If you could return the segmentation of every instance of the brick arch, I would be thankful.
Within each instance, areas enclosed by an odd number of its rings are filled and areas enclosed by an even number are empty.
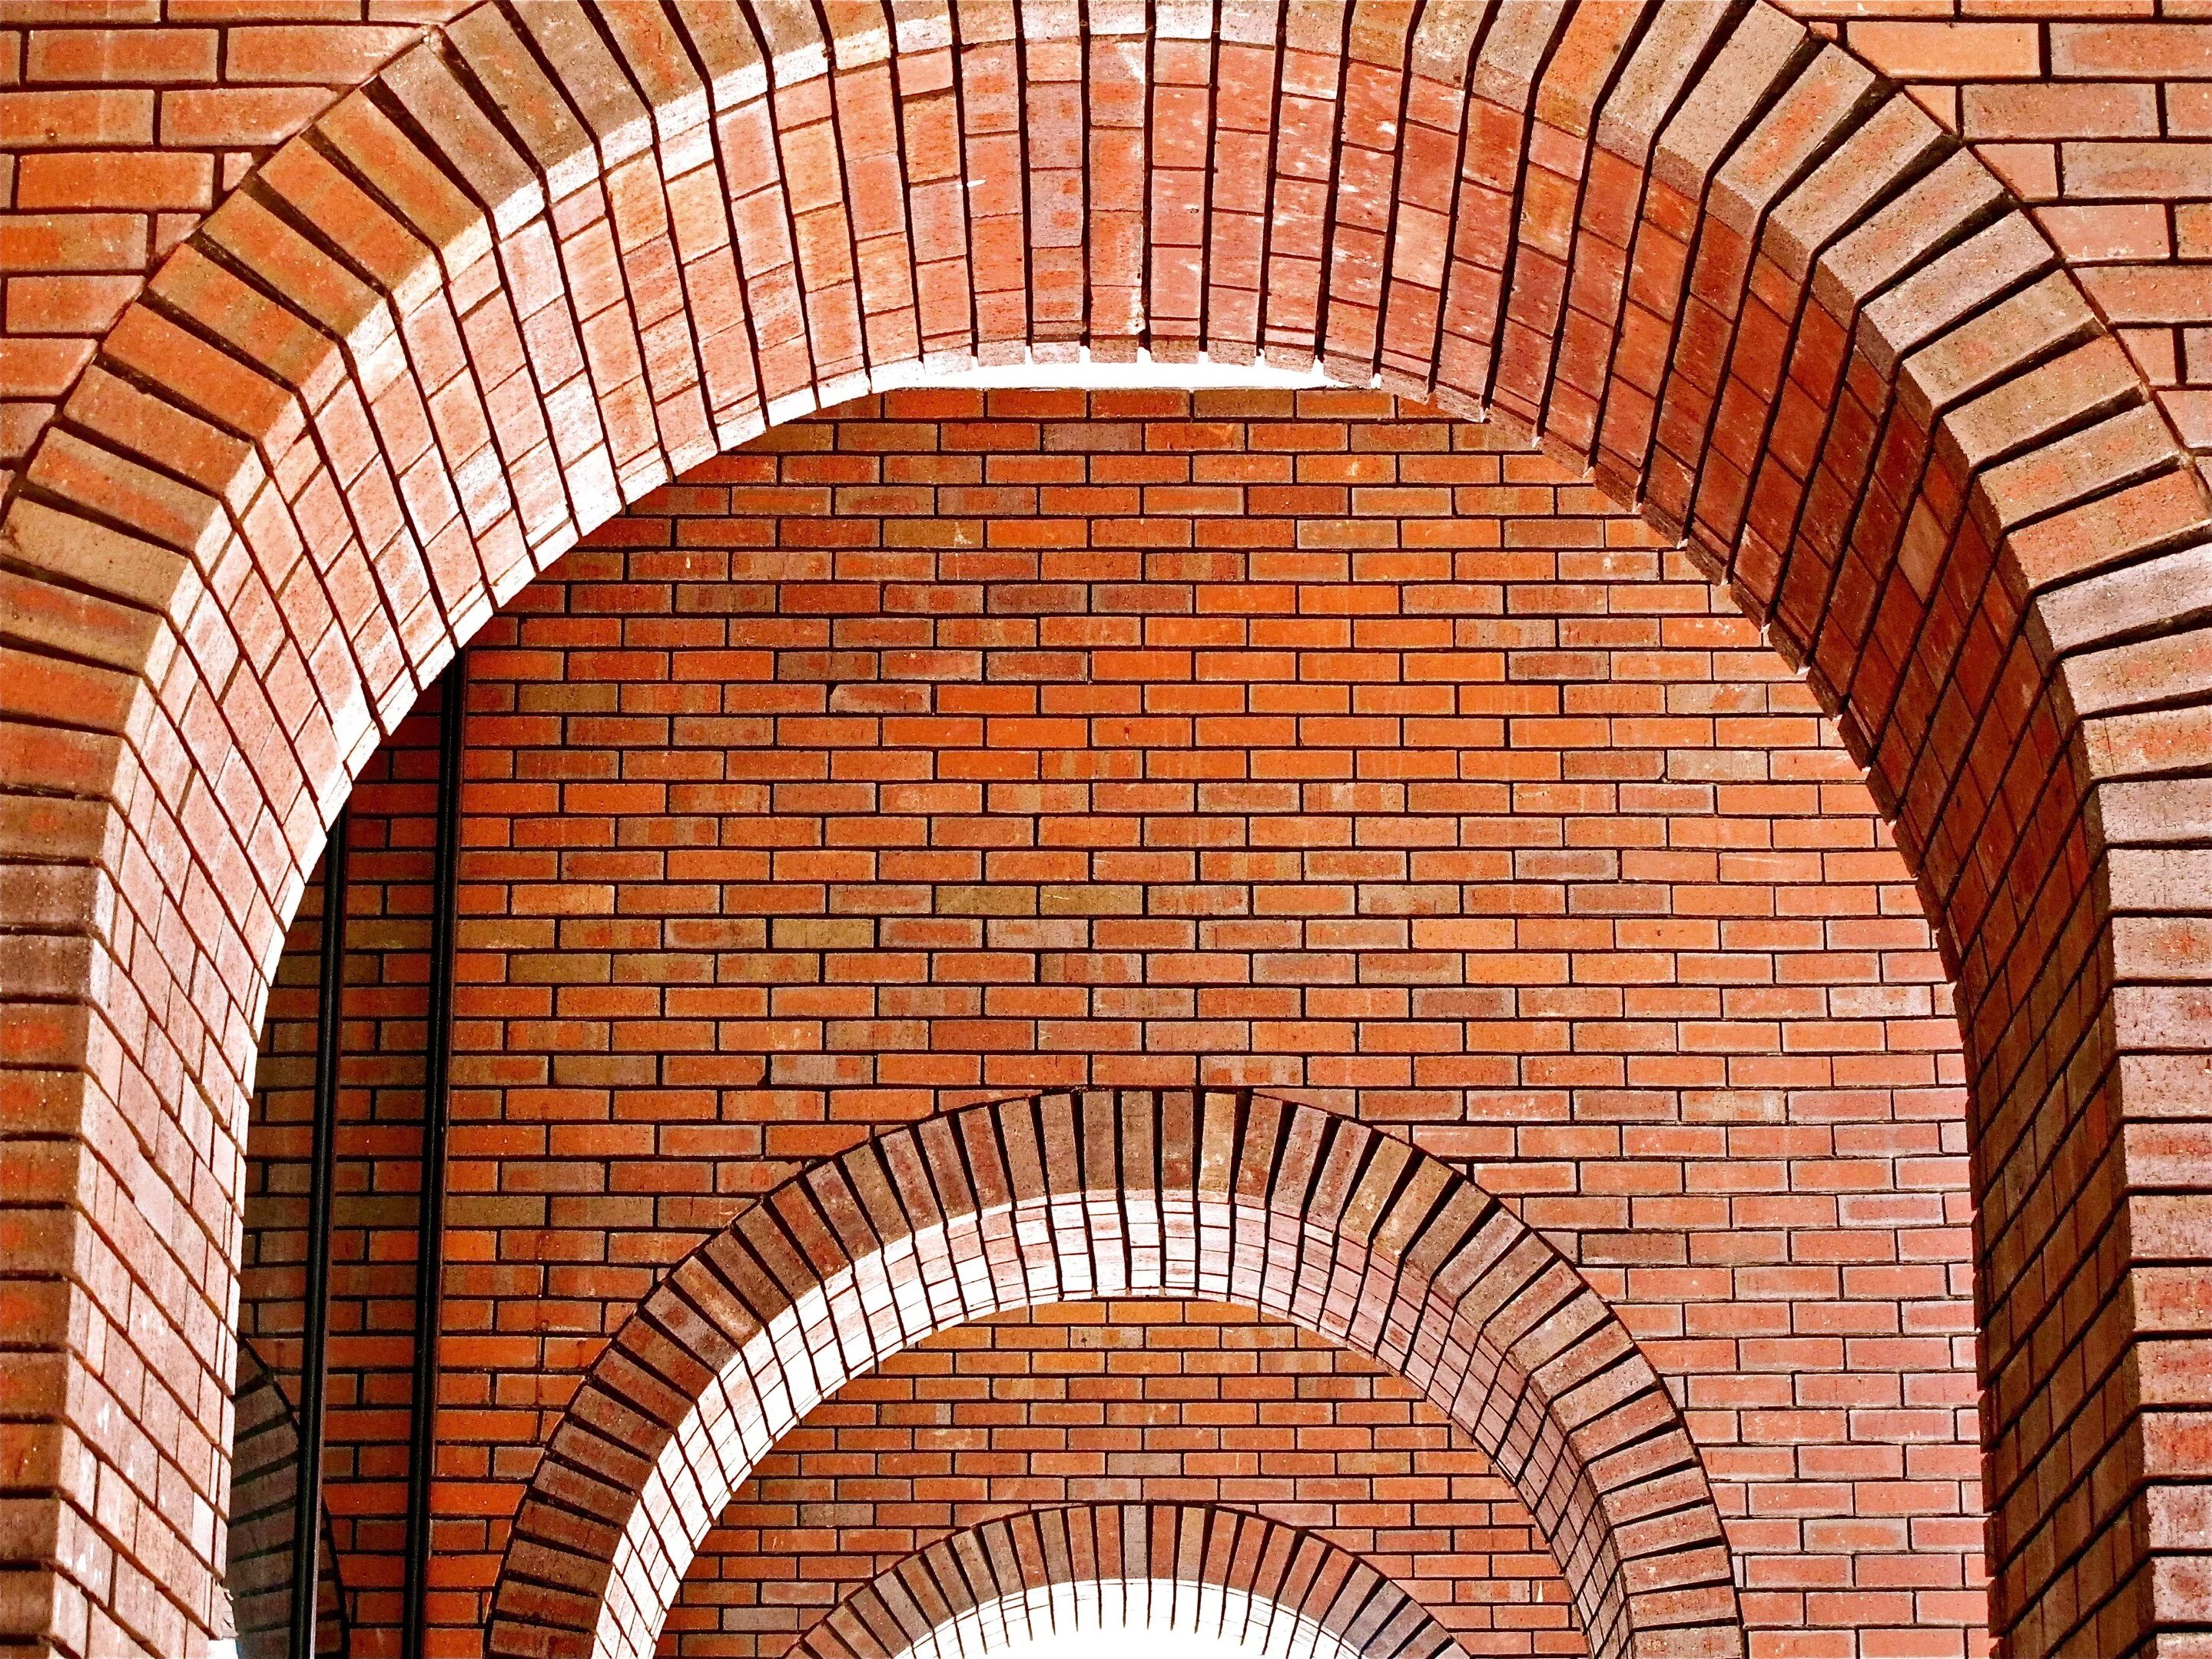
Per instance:
[[[1070,1632],[1174,1630],[1291,1654],[1293,1637],[1310,1652],[1316,1632],[1366,1659],[1443,1659],[1459,1651],[1454,1638],[1419,1603],[1385,1574],[1318,1534],[1219,1505],[1139,1503],[1073,1504],[1025,1510],[986,1522],[927,1544],[848,1595],[793,1647],[794,1659],[900,1659],[956,1619],[976,1616],[982,1653]]]
[[[1342,1115],[1243,1091],[1127,1091],[1036,1097],[970,1107],[881,1133],[783,1183],[680,1262],[617,1331],[556,1426],[516,1517],[491,1607],[490,1652],[615,1658],[650,1654],[700,1542],[755,1464],[819,1401],[897,1351],[937,1331],[1036,1303],[1158,1295],[1224,1300],[1286,1319],[1395,1369],[1480,1444],[1550,1540],[1595,1656],[1739,1656],[1745,1648],[1727,1543],[1701,1462],[1671,1396],[1619,1319],[1553,1245],[1445,1164]]]
[[[100,1166],[47,1200],[63,1222],[23,1258],[87,1378],[109,1341],[131,1356],[82,1441],[58,1392],[40,1430],[52,1464],[80,1444],[133,1496],[119,1531],[57,1476],[42,1511],[88,1540],[56,1583],[55,1628],[174,1649],[210,1620],[225,1454],[244,1079],[281,931],[353,773],[481,620],[621,502],[819,400],[1022,354],[1310,362],[1527,429],[1687,542],[1813,680],[1867,764],[1960,975],[1973,1082],[1997,1624],[2027,1652],[2075,1638],[2119,1652],[2184,1605],[2201,1534],[2179,1495],[2203,1458],[2137,1371],[2170,1371],[2185,1332],[2203,1160],[2159,1119],[2196,1115],[2212,1032],[2202,971],[2212,715],[2201,638],[2207,494],[2118,347],[2002,186],[1905,99],[1771,6],[1404,6],[811,7],[477,8],[401,58],[289,144],[191,235],[115,325],[15,489],[7,518],[9,844],[29,861],[11,907],[12,1083],[36,1132]]]
[[[299,1447],[297,1419],[278,1382],[249,1345],[240,1343],[236,1390],[237,1437],[234,1455],[223,1589],[228,1599],[240,1659],[283,1659],[289,1650],[293,1514]],[[318,1605],[316,1653],[343,1659],[349,1650],[349,1629],[343,1584],[326,1507],[320,1509],[316,1543]]]

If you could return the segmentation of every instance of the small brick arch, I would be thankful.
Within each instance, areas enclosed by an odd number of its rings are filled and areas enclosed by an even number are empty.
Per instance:
[[[300,1446],[296,1419],[276,1380],[249,1346],[240,1344],[237,1389],[237,1419],[223,1589],[229,1598],[240,1659],[282,1659],[289,1652],[293,1512]],[[316,1654],[344,1659],[350,1648],[344,1584],[332,1544],[328,1510],[320,1510],[316,1545],[318,1609]]]
[[[927,1544],[846,1596],[795,1645],[793,1659],[898,1659],[955,1619],[978,1614],[982,1653],[1048,1634],[1126,1629],[1135,1640],[1145,1632],[1172,1629],[1291,1654],[1321,1632],[1365,1659],[1444,1659],[1460,1650],[1450,1634],[1401,1587],[1358,1556],[1315,1533],[1237,1510],[1200,1504],[1109,1504],[1056,1506],[1000,1516]]]
[[[2201,1163],[2122,1148],[2202,1097],[2212,1019],[2202,975],[2212,684],[2198,636],[2212,506],[2137,375],[2030,219],[1910,100],[1771,6],[812,6],[756,0],[744,6],[477,7],[403,56],[284,148],[189,237],[118,322],[15,486],[6,514],[8,844],[24,859],[9,906],[10,1081],[32,1133],[88,1151],[88,1175],[46,1201],[63,1222],[23,1258],[83,1379],[122,1400],[79,1439],[63,1387],[39,1427],[44,1468],[82,1445],[132,1518],[106,1525],[58,1475],[41,1504],[91,1541],[54,1582],[57,1630],[173,1650],[210,1623],[225,1470],[244,1089],[281,933],[355,771],[483,618],[623,501],[804,408],[977,361],[1093,355],[1312,362],[1528,430],[1687,543],[1812,678],[1872,775],[1958,973],[1972,1079],[1996,1624],[2023,1650],[2130,1647],[2202,1547],[2154,1494],[2203,1467],[2182,1425],[2144,1401],[2127,1359],[2166,1364],[2148,1334],[2201,1323],[2167,1279],[2196,1260]],[[111,1384],[83,1353],[128,1351]]]
[[[1026,1304],[1100,1297],[1203,1296],[1279,1316],[1394,1367],[1481,1445],[1551,1540],[1595,1656],[1739,1656],[1745,1648],[1726,1541],[1703,1467],[1674,1401],[1620,1321],[1551,1244],[1443,1163],[1343,1115],[1246,1091],[1098,1091],[976,1105],[879,1134],[783,1183],[678,1264],[622,1327],[565,1411],[519,1510],[491,1608],[490,1652],[630,1659],[650,1653],[702,1540],[753,1466],[817,1402],[897,1350],[937,1331]]]

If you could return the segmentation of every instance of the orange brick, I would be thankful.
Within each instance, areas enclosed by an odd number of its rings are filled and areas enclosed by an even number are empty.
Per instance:
[[[2146,81],[2212,77],[2212,27],[2202,22],[2158,22],[2129,20],[2109,22],[2054,21],[2050,27],[2051,70],[2057,77],[2106,76]]]
[[[107,329],[142,285],[136,273],[106,276],[19,276],[10,280],[7,289],[6,327],[10,333],[33,334],[69,333],[93,335]]]
[[[299,83],[349,88],[368,78],[384,62],[420,37],[420,30],[396,23],[388,25],[287,25],[237,27],[228,31],[224,79],[239,83]]]
[[[2212,192],[2212,143],[2082,143],[2063,144],[2061,153],[2065,194],[2075,200],[2136,199],[2200,196]]]
[[[88,338],[18,337],[0,340],[0,380],[4,380],[11,396],[37,398],[55,398],[65,392],[91,357],[94,342]]]
[[[2041,72],[2041,30],[2035,22],[1899,21],[1859,18],[1845,25],[1845,42],[1882,73],[1899,80],[1955,82],[2032,77]]]
[[[97,144],[152,144],[155,93],[125,87],[83,90],[0,92],[0,145],[16,151]]]
[[[143,216],[124,214],[25,213],[0,218],[0,272],[16,273],[81,270],[137,270],[144,269],[148,244],[149,223]]]
[[[28,82],[110,82],[133,88],[182,82],[207,82],[217,79],[220,40],[215,29],[160,28],[34,30],[28,35],[24,77]]]
[[[274,145],[294,135],[333,100],[333,94],[323,87],[276,88],[182,88],[161,94],[161,139],[165,146],[210,148]]]
[[[175,152],[136,155],[109,151],[33,153],[21,157],[18,167],[17,205],[26,210],[205,210],[213,204],[214,157],[202,153]]]
[[[2145,82],[2118,82],[2079,84],[2035,82],[1965,87],[1960,93],[1964,134],[1970,141],[2152,137],[2160,133],[2158,88]]]

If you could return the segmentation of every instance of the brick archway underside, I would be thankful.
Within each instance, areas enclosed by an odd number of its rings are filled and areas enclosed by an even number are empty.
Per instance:
[[[2212,730],[2203,634],[2206,492],[2130,366],[2026,216],[1910,102],[1768,5],[945,6],[837,7],[833,39],[806,5],[477,8],[404,56],[286,147],[188,239],[116,325],[18,483],[7,515],[9,1110],[46,1159],[16,1264],[53,1382],[25,1414],[26,1615],[64,1646],[181,1648],[211,1623],[228,1455],[243,1091],[281,932],[352,775],[483,618],[622,503],[775,421],[859,389],[1024,354],[1309,362],[1527,428],[1687,543],[1814,682],[1866,763],[1957,968],[1973,1077],[1996,1620],[2019,1651],[2144,1651],[2160,1632],[2207,1627],[2191,1362],[2204,1176],[2201,1117],[2212,1018],[2204,978]]]
[[[1353,1554],[1306,1530],[1234,1510],[1197,1504],[1108,1504],[1049,1507],[992,1520],[925,1546],[847,1596],[793,1650],[798,1659],[898,1659],[957,1619],[973,1618],[980,1647],[958,1651],[987,1653],[1053,1634],[1100,1631],[1190,1632],[1279,1653],[1295,1652],[1320,1632],[1368,1659],[1445,1659],[1459,1650],[1451,1636],[1402,1588]]]
[[[224,1577],[240,1659],[283,1659],[290,1644],[290,1595],[295,1551],[293,1506],[296,1487],[299,1440],[296,1419],[276,1380],[249,1345],[240,1344],[236,1394],[237,1438],[232,1472],[231,1522]],[[318,1591],[317,1655],[345,1656],[349,1650],[344,1586],[331,1540],[327,1506],[323,1509],[315,1546]]]
[[[1342,1115],[1243,1091],[1085,1091],[975,1106],[880,1134],[784,1183],[679,1263],[617,1333],[562,1418],[517,1517],[492,1607],[491,1652],[635,1659],[651,1653],[700,1542],[755,1465],[805,1414],[849,1379],[935,1331],[1036,1303],[1152,1295],[1211,1297],[1279,1316],[1392,1366],[1476,1440],[1549,1537],[1593,1654],[1609,1658],[1741,1655],[1745,1650],[1727,1545],[1705,1474],[1674,1401],[1618,1318],[1552,1244],[1442,1162]]]

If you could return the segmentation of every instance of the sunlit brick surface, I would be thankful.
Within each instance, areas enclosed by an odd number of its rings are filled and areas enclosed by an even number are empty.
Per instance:
[[[9,401],[0,404],[0,465],[20,465],[109,326],[155,264],[268,154],[392,56],[468,9],[469,0],[353,0],[307,11],[287,0],[94,6],[87,0],[18,0],[0,33],[14,76],[0,93],[0,153],[13,162],[12,191],[0,216],[7,297],[0,332]],[[2085,7],[2070,0],[2014,0],[1999,15],[1941,0],[1787,0],[1783,9],[1839,41],[1860,62],[1899,82],[2035,210],[2036,221],[2077,270],[2192,448],[2212,448],[2212,303],[2197,264],[2212,252],[2212,25],[2152,6]],[[1167,156],[1165,187],[1149,205],[1162,255],[1153,279],[1169,283],[1180,257],[1222,263],[1238,257],[1236,178],[1216,174],[1212,211],[1223,216],[1212,237],[1171,222],[1207,205],[1201,169]],[[1160,54],[1151,137],[1162,148],[1191,143],[1204,82],[1194,67]],[[1103,193],[1135,119],[1127,94],[1139,71],[1117,63],[1088,115],[1101,139],[1089,167]],[[1142,198],[1115,202],[1112,230],[1146,216]],[[1353,140],[1337,162],[1349,174],[1369,164]],[[1190,320],[1170,312],[1152,320],[1170,339]],[[1077,191],[1084,167],[1054,169]]]

